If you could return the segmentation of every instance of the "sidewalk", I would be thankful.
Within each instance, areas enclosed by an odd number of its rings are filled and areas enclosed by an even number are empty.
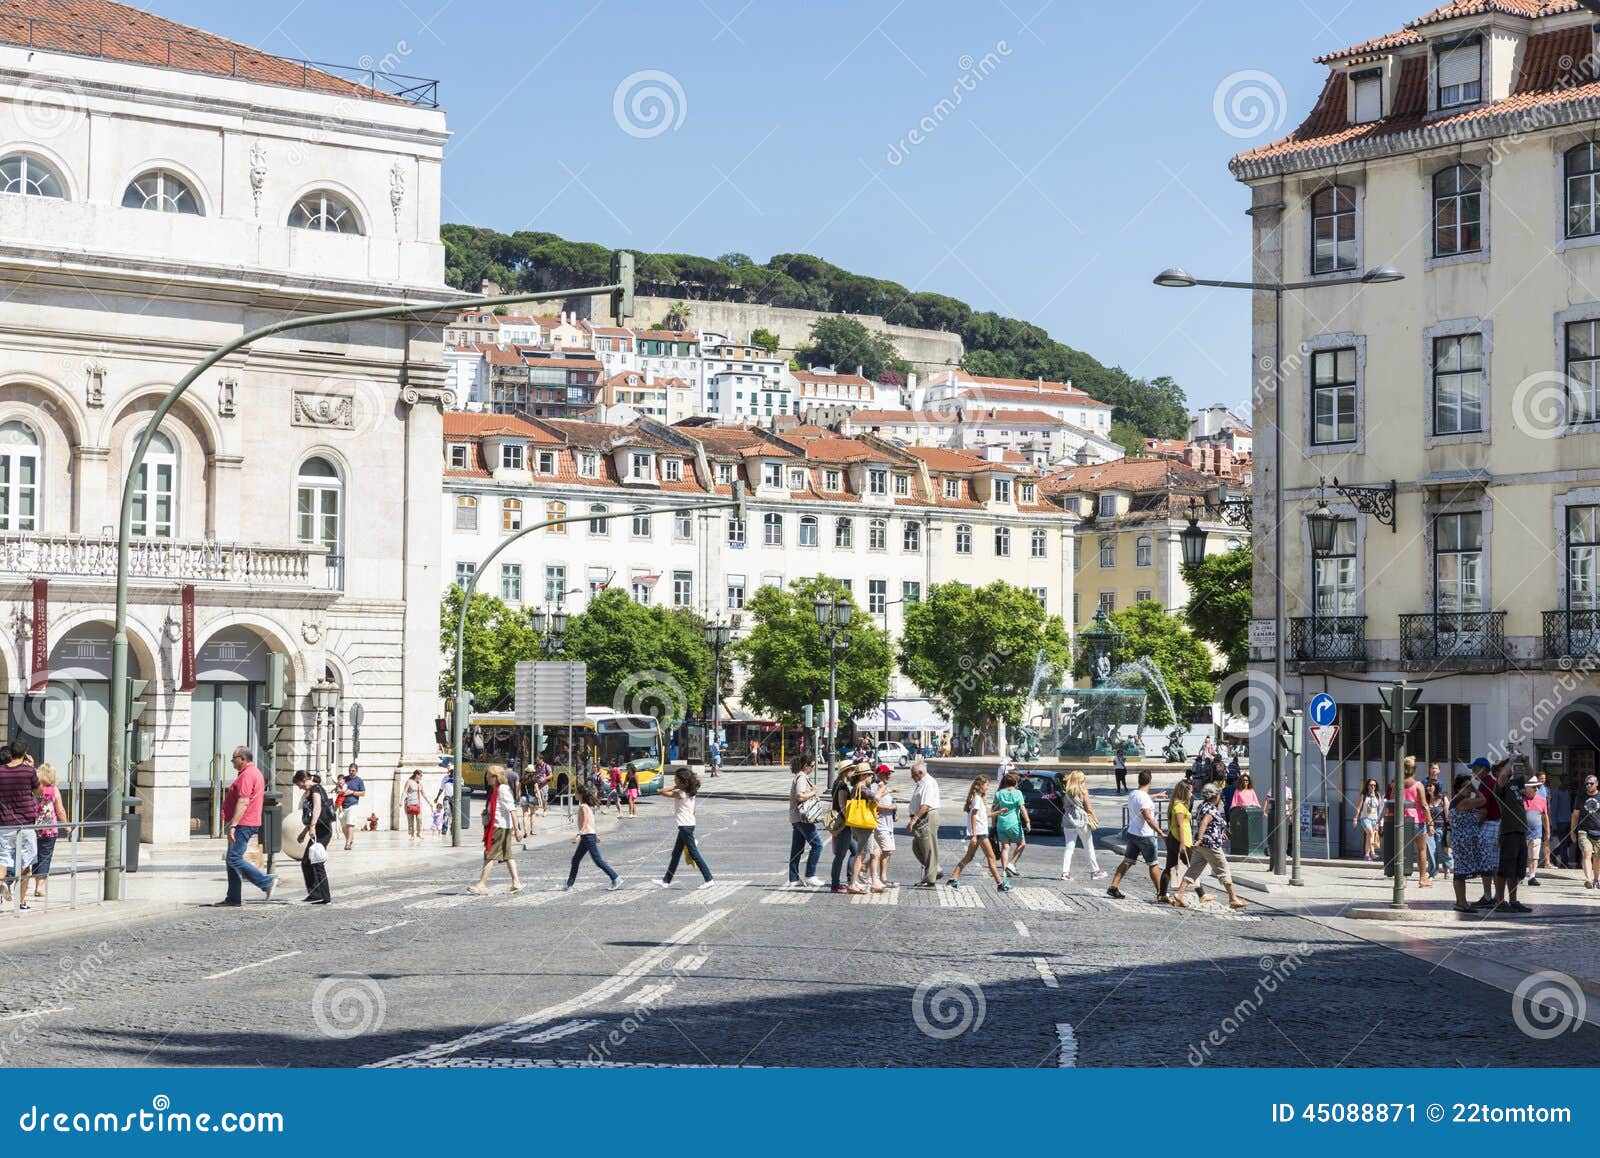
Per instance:
[[[178,845],[142,845],[139,872],[124,875],[123,901],[104,902],[98,861],[103,851],[99,842],[85,843],[79,864],[76,906],[70,904],[70,880],[64,876],[53,877],[47,902],[32,901],[30,911],[20,912],[14,904],[0,906],[0,946],[99,929],[118,929],[183,909],[206,905],[222,899],[226,890],[225,841],[205,839]],[[431,833],[414,844],[403,831],[357,832],[353,851],[346,852],[337,835],[329,852],[328,873],[336,904],[341,887],[372,877],[400,876],[411,870],[458,862],[462,888],[475,879],[482,863],[482,830],[476,826],[484,801],[479,795],[471,800],[474,827],[462,830],[459,848]],[[549,814],[536,820],[537,833],[524,843],[529,850],[568,842],[576,829],[575,822],[553,806]],[[279,854],[271,870],[280,878],[275,898],[298,899],[304,890],[299,861]],[[608,812],[598,817],[597,829],[603,835],[632,822]],[[245,904],[259,902],[260,893],[246,885]],[[69,862],[58,847],[55,867],[63,870]],[[656,798],[641,800],[641,820]]]

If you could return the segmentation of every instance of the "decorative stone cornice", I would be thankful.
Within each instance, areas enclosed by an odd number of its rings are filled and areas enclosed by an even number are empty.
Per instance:
[[[437,406],[441,411],[455,409],[456,395],[454,391],[447,388],[424,386],[409,386],[402,389],[400,397],[402,402],[409,407],[414,407],[420,404],[429,404]]]

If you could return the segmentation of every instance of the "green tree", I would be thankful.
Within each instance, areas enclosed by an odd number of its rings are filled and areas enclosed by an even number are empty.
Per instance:
[[[797,357],[803,364],[832,366],[841,373],[851,373],[859,366],[863,375],[872,381],[886,370],[906,371],[910,367],[889,337],[870,330],[857,319],[844,317],[820,318],[811,328],[811,342],[797,350]]]
[[[663,319],[663,327],[669,330],[686,330],[689,326],[691,315],[691,308],[686,301],[679,300],[669,307]]]
[[[1169,613],[1156,601],[1143,601],[1110,617],[1122,636],[1111,652],[1112,667],[1119,667],[1144,657],[1151,659],[1160,672],[1178,713],[1184,717],[1212,703],[1215,689],[1212,673],[1212,657],[1205,645],[1188,630],[1180,616]],[[1146,723],[1153,727],[1164,727],[1174,722],[1153,688],[1147,708]],[[1093,658],[1091,650],[1080,634],[1075,669],[1077,676],[1086,677]]]
[[[1214,646],[1222,657],[1221,675],[1230,675],[1245,670],[1249,655],[1248,626],[1252,609],[1252,553],[1246,546],[1234,550],[1206,556],[1197,566],[1184,566],[1183,575],[1190,588],[1190,599],[1184,611],[1184,618],[1195,635]]]
[[[756,328],[750,335],[750,343],[765,350],[769,353],[776,353],[780,344],[780,339],[778,335],[764,328]]]
[[[488,710],[508,708],[514,700],[516,662],[533,659],[538,651],[538,639],[527,616],[487,593],[475,592],[468,606],[463,642],[463,687],[473,695],[477,707]],[[441,696],[454,696],[455,631],[462,604],[463,588],[453,585],[442,599],[440,621],[440,647],[446,658],[440,680]]]
[[[621,588],[611,588],[593,598],[584,612],[572,617],[563,640],[563,658],[586,663],[589,702],[630,712],[654,715],[669,723],[698,712],[707,699],[711,681],[712,655],[704,639],[702,619],[687,609],[639,605]]]
[[[971,722],[1003,721],[1019,724],[1038,663],[1064,671],[1071,663],[1071,649],[1063,619],[1047,614],[1032,593],[999,580],[980,590],[956,582],[932,586],[925,601],[907,605],[898,652],[899,669],[950,716]]]
[[[754,622],[749,634],[734,645],[735,657],[748,674],[741,696],[746,708],[792,722],[805,704],[821,705],[828,695],[829,653],[815,619],[814,602],[818,594],[849,598],[842,584],[828,576],[795,580],[787,591],[770,585],[757,589],[745,609]],[[857,608],[847,631],[851,645],[838,653],[837,690],[841,720],[853,718],[881,703],[887,691],[892,661],[888,636]]]

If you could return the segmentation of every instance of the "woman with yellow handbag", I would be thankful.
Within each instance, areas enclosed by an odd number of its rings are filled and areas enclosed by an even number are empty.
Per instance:
[[[850,892],[859,894],[867,892],[876,878],[876,868],[880,853],[876,841],[878,822],[877,799],[878,795],[871,762],[863,762],[860,766],[866,773],[854,786],[852,796],[847,805],[846,822],[856,843],[857,853],[851,876]]]
[[[865,893],[865,889],[854,883],[863,851],[861,835],[871,836],[858,823],[870,810],[875,828],[875,809],[862,795],[862,786],[871,773],[870,765],[851,763],[842,767],[832,789],[833,809],[842,822],[833,832],[833,854],[830,889],[834,893]],[[847,888],[842,883],[843,873],[847,866],[847,858],[851,885]],[[857,821],[852,823],[852,804]]]

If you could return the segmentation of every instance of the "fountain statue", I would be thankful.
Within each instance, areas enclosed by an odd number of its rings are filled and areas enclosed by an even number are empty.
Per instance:
[[[1156,666],[1146,657],[1114,669],[1111,654],[1123,637],[1102,608],[1096,614],[1091,628],[1080,635],[1089,652],[1090,688],[1064,687],[1049,691],[1041,698],[1049,704],[1040,755],[1062,758],[1079,758],[1114,755],[1124,744],[1123,736],[1125,729],[1132,727],[1135,737],[1143,725],[1148,693],[1141,688],[1125,686],[1130,677],[1152,685],[1170,706],[1170,698]]]

